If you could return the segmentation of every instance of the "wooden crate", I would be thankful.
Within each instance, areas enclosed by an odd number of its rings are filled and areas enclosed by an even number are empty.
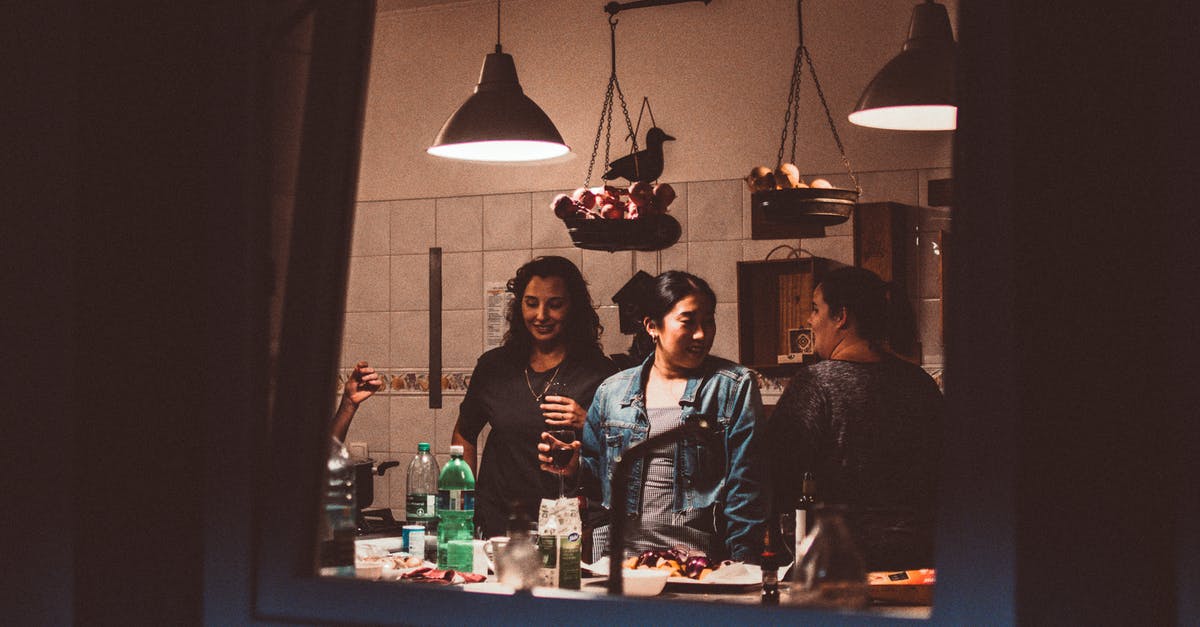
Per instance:
[[[812,291],[823,272],[830,267],[831,261],[820,258],[805,258],[738,262],[739,361],[743,364],[765,373],[778,373],[798,364],[778,364],[778,355],[790,353],[789,329],[806,327],[811,308]]]

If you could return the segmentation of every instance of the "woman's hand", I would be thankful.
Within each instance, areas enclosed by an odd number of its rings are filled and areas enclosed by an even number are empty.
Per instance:
[[[364,361],[359,361],[350,377],[346,380],[343,397],[356,407],[372,395],[382,387],[382,381],[379,374]]]
[[[560,428],[571,428],[577,431],[582,430],[587,418],[587,410],[578,404],[575,400],[565,396],[547,395],[539,406],[543,413],[547,427],[551,429]]]
[[[561,442],[552,437],[548,432],[542,432],[540,441],[537,446],[540,468],[544,471],[554,474],[559,474],[569,478],[578,473],[581,443],[577,440],[567,445],[574,450],[570,461],[564,468],[555,466],[551,457],[552,448],[562,446]]]

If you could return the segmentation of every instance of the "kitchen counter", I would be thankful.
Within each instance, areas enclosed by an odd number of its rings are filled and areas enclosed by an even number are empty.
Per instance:
[[[744,605],[761,605],[761,593],[758,589],[746,592],[714,593],[666,591],[650,599],[684,602],[715,603],[724,603]],[[581,591],[546,589],[535,589],[533,595],[539,597],[568,598],[585,600],[607,596],[606,577],[583,577]],[[876,603],[870,607],[860,611],[865,614],[898,618],[927,619],[932,615],[932,605],[899,605]],[[465,591],[475,593],[512,594],[490,582],[486,583],[461,586]],[[789,593],[785,584],[781,584],[781,599],[780,612],[801,608],[787,605]]]

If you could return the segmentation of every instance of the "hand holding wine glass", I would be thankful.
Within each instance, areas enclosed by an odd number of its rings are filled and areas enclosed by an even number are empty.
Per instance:
[[[565,383],[561,381],[552,381],[546,388],[539,407],[542,411],[548,429],[562,429],[569,428],[579,431],[583,428],[587,414],[587,409],[579,405],[571,396]]]
[[[576,452],[579,446],[574,429],[556,429],[543,433],[542,440],[538,447],[542,469],[557,474],[559,481],[559,498],[564,497],[564,489],[563,478],[564,474],[574,474],[574,469],[569,468],[576,457]],[[574,463],[575,469],[578,463]]]

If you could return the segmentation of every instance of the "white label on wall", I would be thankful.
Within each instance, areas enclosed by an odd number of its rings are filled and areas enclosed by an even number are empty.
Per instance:
[[[499,347],[502,343],[504,335],[507,329],[506,312],[509,305],[514,296],[507,291],[507,282],[488,282],[484,288],[485,305],[484,352]]]

